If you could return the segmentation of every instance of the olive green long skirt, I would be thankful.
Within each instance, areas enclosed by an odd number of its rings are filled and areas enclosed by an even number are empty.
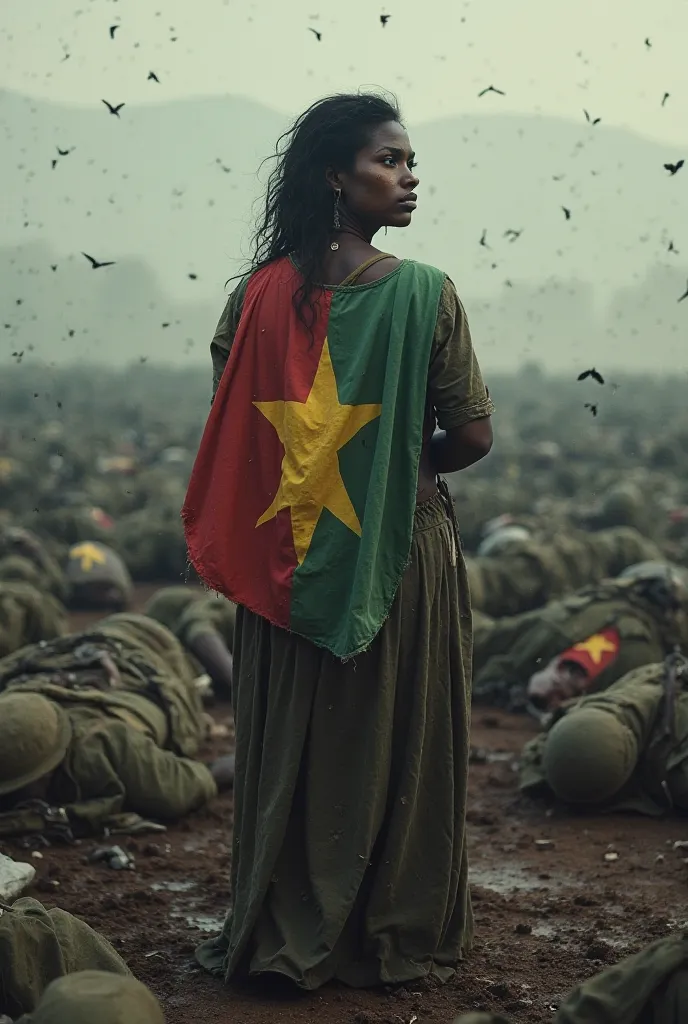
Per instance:
[[[347,662],[241,608],[237,616],[235,650],[236,775],[232,881],[233,903],[220,936],[205,942],[196,953],[201,965],[227,979],[271,972],[287,976],[308,990],[335,978],[353,986],[397,983],[432,975],[442,980],[450,978],[473,937],[465,831],[470,712],[471,616],[466,573],[443,502],[439,495],[416,508],[410,562],[387,620],[368,651]]]

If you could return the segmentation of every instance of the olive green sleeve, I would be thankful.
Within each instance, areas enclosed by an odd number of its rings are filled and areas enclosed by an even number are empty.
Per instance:
[[[220,636],[224,643],[232,650],[234,635],[234,627],[236,616],[236,605],[221,596],[208,595],[201,598],[189,605],[182,614],[179,620],[177,631],[180,640],[186,647],[191,648],[195,639],[202,634],[213,633]]]
[[[206,804],[218,792],[213,777],[205,765],[161,749],[148,737],[123,723],[111,723],[103,726],[84,741],[93,744],[100,742],[99,774],[108,774],[108,769],[118,779],[123,791],[123,809],[157,819],[177,819]]]
[[[438,425],[442,429],[454,429],[474,420],[483,418],[492,414],[494,407],[484,383],[475,353],[465,312],[452,281],[447,277],[442,288],[428,374],[428,398],[434,409]]]
[[[213,368],[213,387],[212,394],[214,398],[225,368],[240,318],[249,277],[247,274],[239,283],[230,296],[217,326],[211,345],[211,353]]]

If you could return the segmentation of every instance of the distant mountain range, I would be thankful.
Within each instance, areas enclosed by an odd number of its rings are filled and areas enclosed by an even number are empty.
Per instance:
[[[248,250],[250,207],[261,188],[255,172],[286,125],[280,114],[238,96],[125,108],[117,119],[96,96],[88,109],[62,106],[0,91],[0,173],[5,201],[0,207],[0,358],[61,362],[83,357],[118,364],[139,360],[176,363],[206,359],[209,340],[223,304],[225,280],[238,270]],[[480,359],[485,367],[511,369],[530,359],[566,373],[589,363],[633,370],[688,370],[688,301],[677,303],[688,279],[688,167],[671,178],[662,166],[684,155],[620,129],[587,125],[581,110],[580,124],[546,117],[470,116],[410,127],[419,158],[420,200],[414,225],[407,232],[389,233],[384,248],[438,265],[452,275],[467,306]],[[117,264],[93,271],[81,253]],[[523,232],[512,241],[504,232]]]

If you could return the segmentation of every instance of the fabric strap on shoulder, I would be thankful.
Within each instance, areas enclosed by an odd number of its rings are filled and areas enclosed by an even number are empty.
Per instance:
[[[340,283],[339,287],[350,285],[354,284],[367,269],[376,263],[382,260],[395,258],[392,254],[378,253],[369,259],[357,268]]]

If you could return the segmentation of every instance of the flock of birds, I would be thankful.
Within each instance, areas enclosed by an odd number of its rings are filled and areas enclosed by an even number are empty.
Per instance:
[[[82,251],[83,257],[87,260],[92,270],[98,270],[114,266],[115,260],[98,259]],[[664,162],[663,167],[672,179],[684,168],[685,159]],[[102,102],[109,114],[119,119],[125,106],[125,102],[113,103],[103,98]],[[502,97],[507,95],[505,90],[491,84],[480,90],[477,95],[481,99],[490,94]],[[577,380],[582,381],[589,378],[603,386],[604,378],[593,368],[580,374]],[[516,243],[525,229],[508,228],[502,235],[511,243]],[[52,158],[51,166],[54,170],[60,160],[68,157],[74,148],[57,148],[57,156]],[[587,109],[583,109],[584,120],[593,128],[599,125],[603,119],[598,115],[593,116]],[[121,26],[118,22],[109,26],[108,32],[110,40],[115,41]],[[309,26],[307,30],[312,33],[318,43],[322,42],[324,33],[320,30]],[[488,250],[492,247],[487,242],[487,230],[484,229],[478,244]],[[379,24],[385,29],[392,15],[384,13],[379,15]],[[148,81],[160,84],[160,78],[155,71],[150,70],[147,77]],[[565,221],[571,221],[572,211],[569,207],[561,206]],[[586,403],[585,407],[591,410],[593,415],[597,415],[598,409],[597,403]],[[664,92],[660,105],[664,107],[670,98],[670,92]],[[669,240],[667,252],[679,254],[673,242]],[[231,169],[218,158],[217,162],[223,171],[228,173]],[[688,282],[686,289],[677,301],[682,302],[688,299]],[[652,40],[648,37],[643,41],[647,50],[652,50]],[[196,280],[198,276],[194,273],[188,273],[189,279]],[[66,53],[64,59],[70,56]]]

